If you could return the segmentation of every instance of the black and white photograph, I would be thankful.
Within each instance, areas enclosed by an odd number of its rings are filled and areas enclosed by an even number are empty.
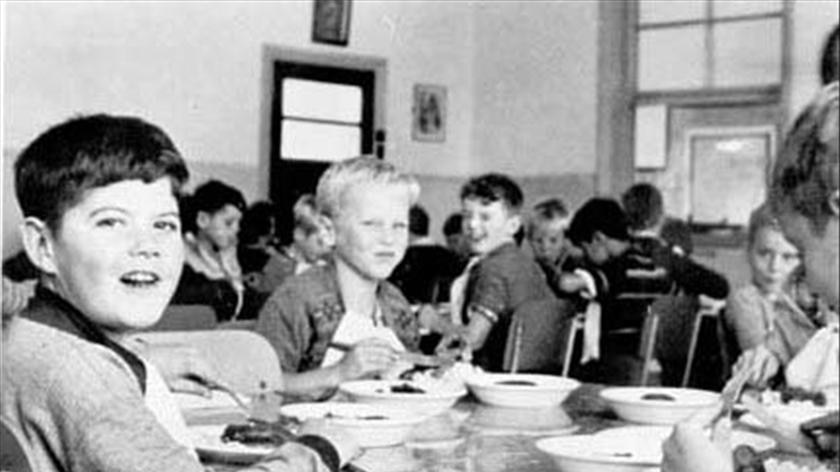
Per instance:
[[[0,330],[0,472],[840,472],[840,11],[837,0],[504,0],[45,1],[0,0],[0,120],[3,294]]]

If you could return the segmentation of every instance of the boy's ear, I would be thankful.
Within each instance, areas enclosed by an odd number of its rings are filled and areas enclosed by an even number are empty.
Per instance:
[[[334,247],[336,242],[336,232],[334,220],[326,216],[321,216],[319,219],[323,229],[323,243],[329,247]]]
[[[521,215],[517,214],[509,215],[507,223],[510,236],[511,235],[515,235],[519,230],[522,226],[522,220]]]
[[[49,274],[54,274],[58,271],[55,259],[54,240],[54,235],[44,221],[34,217],[26,217],[20,228],[23,246],[30,260],[43,272]]]
[[[840,190],[834,190],[828,198],[828,205],[831,210],[833,215],[836,217],[840,216]]]
[[[204,211],[198,211],[196,215],[196,226],[199,228],[203,228],[209,225],[211,219],[211,215]]]

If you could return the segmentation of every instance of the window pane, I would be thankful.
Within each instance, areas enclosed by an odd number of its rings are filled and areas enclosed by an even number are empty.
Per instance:
[[[765,200],[765,170],[772,152],[773,130],[765,133],[745,134],[694,135],[689,138],[693,171],[692,194],[692,212],[694,221],[704,223],[720,223],[746,225],[752,210]]]
[[[648,106],[637,106],[635,116],[635,167],[642,169],[662,169],[666,167],[667,160],[666,153],[667,109],[665,105],[650,105]]]
[[[695,20],[705,18],[706,0],[684,0],[680,1],[666,0],[640,0],[639,5],[639,21],[641,24],[688,20]]]
[[[713,28],[714,54],[714,73],[713,82],[715,87],[780,84],[781,80],[781,20],[777,19],[742,21],[716,24]]]
[[[356,123],[361,122],[362,108],[362,91],[360,87],[355,86],[308,80],[287,78],[283,80],[282,91],[283,116],[290,116]]]
[[[643,30],[639,32],[639,56],[638,79],[639,89],[643,91],[673,89],[699,88],[703,86],[705,64],[704,41],[704,30],[702,26],[668,28],[649,30]]]
[[[361,151],[361,128],[357,126],[339,125],[305,122],[286,118],[282,123],[282,137],[281,156],[285,159],[322,161],[331,162],[360,155]]]
[[[713,0],[713,9],[712,11],[713,17],[725,17],[743,15],[781,12],[783,5],[782,0]]]

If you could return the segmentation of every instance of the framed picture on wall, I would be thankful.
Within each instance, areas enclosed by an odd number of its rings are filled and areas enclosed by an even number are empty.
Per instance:
[[[313,17],[312,38],[313,42],[347,46],[349,38],[351,6],[351,0],[313,0]]]
[[[446,88],[440,85],[416,84],[413,91],[412,122],[412,138],[417,141],[438,142],[445,142],[446,130]]]

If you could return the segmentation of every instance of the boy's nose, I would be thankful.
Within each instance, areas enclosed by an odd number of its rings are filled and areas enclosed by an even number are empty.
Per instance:
[[[131,248],[131,252],[133,255],[148,256],[160,256],[160,245],[158,241],[158,238],[154,231],[138,230],[135,236],[133,247]]]

